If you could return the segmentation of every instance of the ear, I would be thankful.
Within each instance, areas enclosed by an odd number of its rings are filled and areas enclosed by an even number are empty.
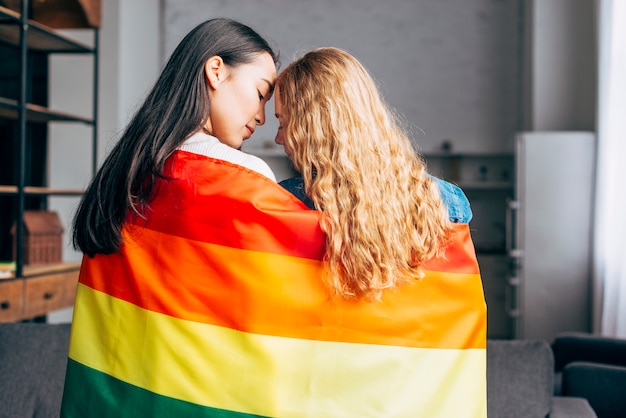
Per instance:
[[[226,66],[221,57],[216,55],[211,57],[205,62],[204,69],[206,78],[209,84],[213,89],[217,89],[222,82],[226,79]]]

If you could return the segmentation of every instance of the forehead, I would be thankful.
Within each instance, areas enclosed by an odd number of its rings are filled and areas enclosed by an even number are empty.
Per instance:
[[[272,88],[274,84],[276,76],[276,67],[272,58],[268,53],[264,52],[253,59],[251,62],[237,66],[235,72],[239,75],[243,75],[258,79],[258,81],[266,81],[271,84]]]
[[[283,116],[282,111],[282,102],[280,97],[279,86],[276,86],[274,92],[274,103],[275,113],[277,117],[279,116]]]

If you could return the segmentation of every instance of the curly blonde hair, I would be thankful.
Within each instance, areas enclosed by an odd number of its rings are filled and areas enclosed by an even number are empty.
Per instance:
[[[286,122],[283,126],[286,146],[291,148],[293,167],[302,174],[306,193],[323,214],[321,226],[327,237],[325,260],[329,263],[328,283],[343,298],[368,298],[379,299],[384,289],[390,289],[423,277],[420,265],[426,260],[442,255],[451,231],[446,208],[441,199],[437,185],[427,175],[424,163],[414,150],[396,115],[384,102],[373,79],[357,59],[345,51],[335,48],[320,48],[307,53],[292,63],[279,74],[276,85]]]

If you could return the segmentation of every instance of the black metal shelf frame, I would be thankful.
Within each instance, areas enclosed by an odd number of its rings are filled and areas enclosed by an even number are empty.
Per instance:
[[[84,123],[92,126],[92,175],[95,175],[97,164],[98,66],[99,30],[94,28],[93,48],[60,34],[48,27],[26,18],[29,14],[29,1],[21,1],[21,14],[0,5],[0,42],[18,48],[20,52],[20,77],[19,100],[14,100],[0,97],[0,117],[18,119],[19,145],[17,155],[17,185],[0,186],[0,194],[17,195],[15,250],[16,262],[15,278],[23,277],[23,253],[24,227],[22,220],[25,209],[25,196],[30,195],[43,195],[74,196],[79,195],[81,191],[30,187],[25,184],[26,172],[26,127],[29,122],[45,123],[58,121]],[[64,53],[93,55],[93,118],[87,118],[53,110],[27,102],[27,89],[28,79],[27,74],[29,51],[48,54]]]

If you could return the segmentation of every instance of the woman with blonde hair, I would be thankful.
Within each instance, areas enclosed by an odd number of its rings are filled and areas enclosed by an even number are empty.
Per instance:
[[[430,176],[398,119],[382,99],[373,79],[355,57],[337,48],[320,48],[307,53],[284,69],[276,79],[274,100],[279,126],[275,141],[282,145],[300,176],[280,182],[304,210],[302,214],[316,215],[323,242],[316,259],[321,262],[307,287],[302,285],[307,271],[292,269],[291,264],[275,265],[287,276],[279,291],[302,311],[279,315],[293,322],[297,337],[307,341],[299,361],[301,365],[288,381],[298,381],[304,395],[297,408],[306,408],[306,414],[277,414],[283,416],[402,417],[487,417],[486,386],[486,306],[477,259],[469,229],[471,213],[466,197],[458,187]],[[293,369],[288,356],[280,357]],[[304,227],[296,236],[306,236]],[[317,293],[310,285],[319,286]]]
[[[285,180],[281,184],[310,206],[323,212],[322,228],[327,235],[326,258],[329,263],[329,281],[337,293],[345,297],[379,297],[384,289],[391,289],[423,277],[421,266],[424,261],[442,255],[451,233],[450,221],[466,223],[472,218],[469,203],[459,187],[428,175],[424,163],[416,153],[398,118],[383,101],[374,81],[360,62],[347,52],[336,48],[320,48],[306,54],[282,71],[276,81],[275,111],[280,124],[275,142],[284,146],[286,153],[301,176]]]

